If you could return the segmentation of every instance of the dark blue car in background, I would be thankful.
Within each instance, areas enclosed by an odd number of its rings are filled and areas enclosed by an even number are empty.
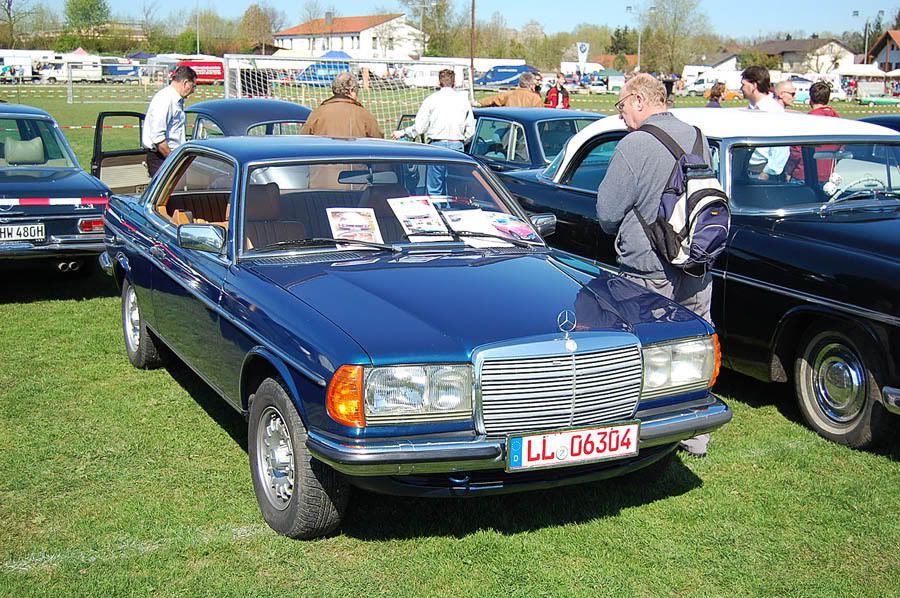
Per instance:
[[[553,232],[553,216],[526,216],[487,167],[461,153],[430,146],[377,140],[347,140],[307,137],[227,138],[187,143],[171,155],[142,197],[113,196],[105,216],[107,248],[100,261],[120,286],[126,355],[137,368],[156,367],[171,349],[233,407],[248,417],[248,454],[255,492],[265,521],[282,535],[307,538],[325,534],[339,526],[352,485],[381,492],[422,496],[468,496],[543,488],[602,479],[631,472],[668,458],[680,440],[721,426],[732,417],[727,405],[709,392],[719,368],[718,338],[706,322],[675,303],[546,246],[539,233]],[[444,180],[441,195],[427,195],[430,176]]]
[[[111,192],[103,183],[81,169],[74,154],[54,119],[46,111],[22,105],[0,104],[0,261],[8,263],[12,260],[33,260],[53,263],[59,270],[67,272],[82,271],[89,259],[92,264],[104,247],[102,214]]]

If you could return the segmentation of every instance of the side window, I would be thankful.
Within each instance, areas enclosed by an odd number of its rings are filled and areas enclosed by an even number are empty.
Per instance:
[[[822,202],[824,196],[823,182],[828,180],[834,166],[833,161],[825,158],[821,150],[825,146],[803,145],[789,146],[762,146],[733,148],[731,156],[732,171],[731,202],[737,208],[752,210],[778,210],[805,204]]]
[[[620,139],[607,139],[599,142],[581,159],[564,183],[576,188],[592,191],[596,191],[606,174],[608,167],[616,146]]]
[[[234,181],[234,168],[232,164],[221,159],[203,155],[190,155],[183,158],[163,185],[161,192],[156,201],[156,210],[165,218],[177,225],[193,222],[213,222],[223,224],[227,221],[228,206]]]
[[[498,160],[507,160],[510,137],[510,130],[512,122],[487,118],[482,118],[479,122],[472,144],[471,155]]]
[[[205,139],[225,136],[219,127],[213,122],[203,117],[199,117],[196,122],[195,125],[194,139]]]
[[[304,122],[277,122],[275,123],[267,123],[259,124],[249,128],[247,132],[248,136],[285,135],[299,135]]]
[[[530,157],[528,148],[526,135],[523,127],[518,124],[513,124],[511,128],[511,132],[514,137],[512,142],[513,146],[513,152],[511,157],[511,161],[522,163],[526,163],[530,162]]]

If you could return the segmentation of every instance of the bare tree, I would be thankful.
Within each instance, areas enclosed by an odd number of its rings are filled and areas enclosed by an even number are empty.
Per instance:
[[[260,5],[256,4],[251,4],[245,11],[240,22],[239,29],[241,37],[248,42],[255,45],[271,45],[273,37],[273,29],[271,21],[268,15]]]
[[[655,64],[657,68],[670,73],[679,73],[690,56],[694,35],[710,30],[708,19],[699,9],[699,0],[655,0],[655,10],[643,13],[641,26],[646,26],[652,30],[653,34],[644,38],[648,43],[645,51],[648,60],[646,64]]]
[[[264,0],[264,1],[258,4],[262,10],[266,15],[270,23],[273,32],[277,32],[284,29],[287,18],[286,14],[283,11],[279,10]]]
[[[141,29],[148,39],[152,37],[158,24],[156,17],[158,6],[154,0],[142,0],[139,8],[140,12],[139,15]]]
[[[325,15],[325,9],[322,3],[318,0],[305,0],[300,13],[302,23],[321,18]]]
[[[9,48],[15,48],[20,28],[20,24],[33,13],[29,8],[29,0],[2,0],[3,37],[5,38],[5,46]]]

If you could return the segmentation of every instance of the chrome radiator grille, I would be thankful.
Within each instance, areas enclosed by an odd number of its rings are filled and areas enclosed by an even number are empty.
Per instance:
[[[584,353],[508,359],[485,360],[480,370],[480,386],[482,415],[485,432],[490,435],[498,435],[507,433],[590,425],[629,418],[633,414],[640,396],[642,380],[642,364],[640,350],[636,344],[622,347]]]

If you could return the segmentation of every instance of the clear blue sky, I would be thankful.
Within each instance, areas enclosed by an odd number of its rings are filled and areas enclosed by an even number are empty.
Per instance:
[[[836,32],[853,29],[862,31],[865,17],[874,17],[878,10],[885,10],[885,20],[892,18],[900,3],[890,4],[873,0],[851,0],[847,3],[833,0],[701,0],[700,8],[708,17],[715,32],[737,38],[754,37],[773,31],[804,31],[808,34],[828,30]],[[611,26],[634,25],[635,17],[625,9],[630,0],[621,2],[575,0],[559,3],[537,0],[476,0],[476,15],[479,20],[488,20],[494,12],[502,12],[509,26],[519,28],[531,19],[542,23],[546,32],[570,31],[579,21]],[[184,9],[192,10],[198,3],[201,9],[215,9],[224,17],[238,17],[252,1],[248,0],[233,2],[214,2],[210,0],[156,0],[158,18],[164,18],[173,12]],[[404,12],[391,0],[318,0],[322,6],[335,5],[343,16],[370,14],[378,7]],[[304,0],[269,0],[269,4],[286,13],[288,27],[299,23]],[[132,15],[136,18],[139,13],[140,0],[107,0],[114,14],[120,16]],[[453,0],[457,10],[470,7],[469,0]],[[50,5],[64,6],[64,0],[43,0]],[[631,3],[643,7],[651,5],[652,1]],[[858,10],[861,17],[851,17],[852,10]]]

